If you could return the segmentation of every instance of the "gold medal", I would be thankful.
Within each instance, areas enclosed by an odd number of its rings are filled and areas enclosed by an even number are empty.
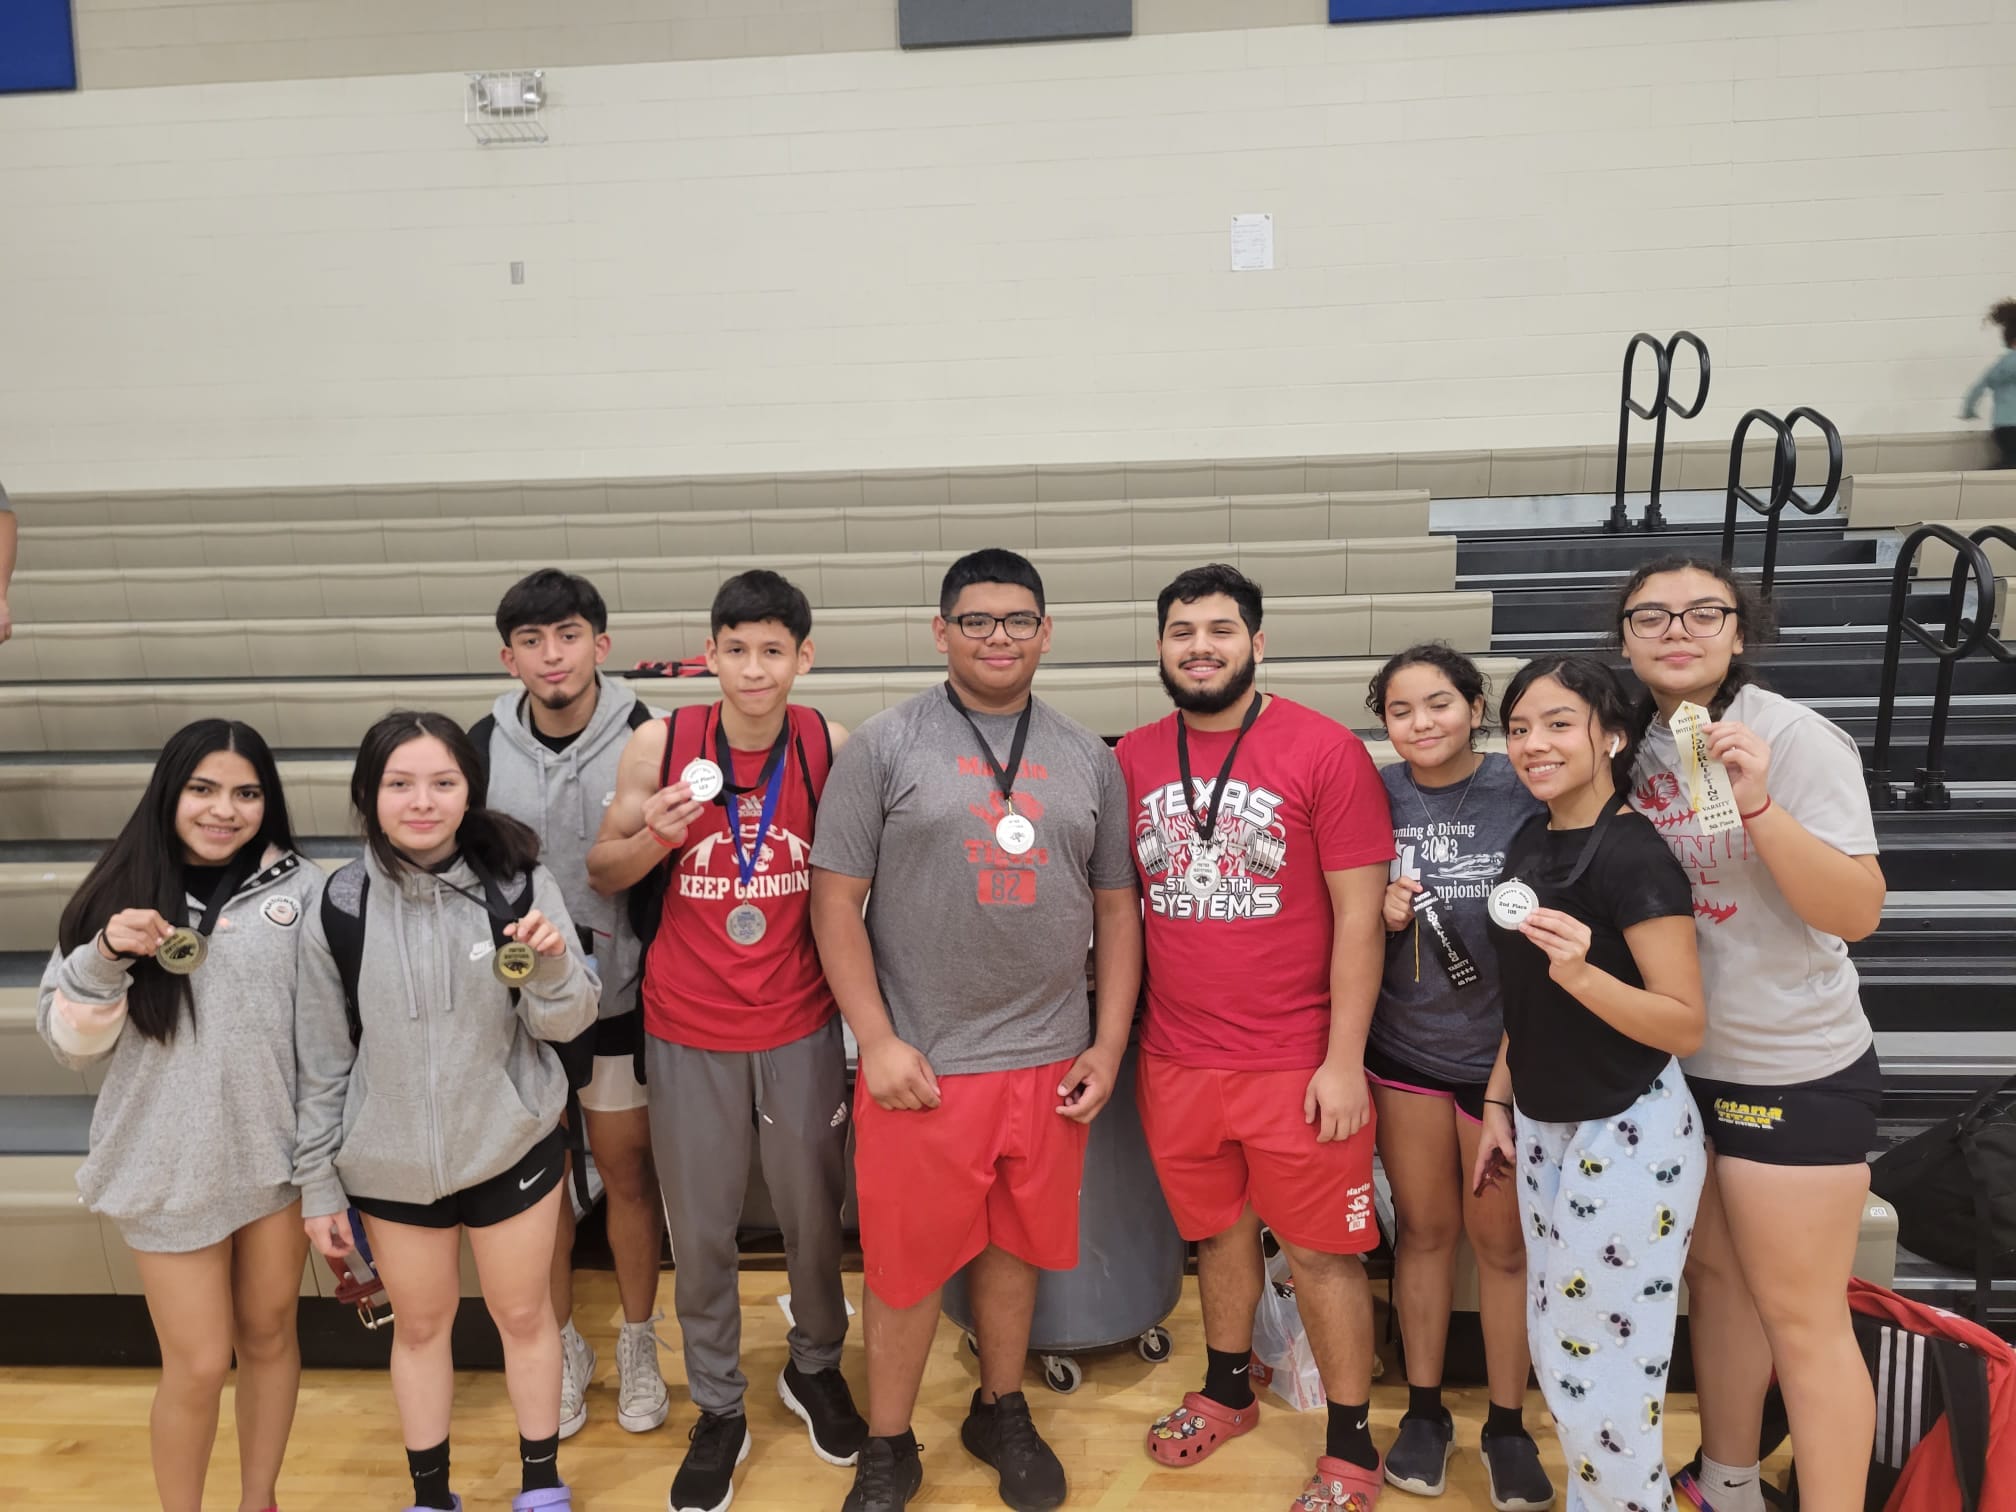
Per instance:
[[[517,986],[527,980],[536,967],[538,956],[529,944],[516,940],[505,942],[498,947],[493,958],[493,973],[500,982],[508,986]]]
[[[162,969],[174,975],[185,976],[192,973],[202,965],[207,956],[208,946],[205,937],[192,928],[178,927],[158,948],[155,958]]]

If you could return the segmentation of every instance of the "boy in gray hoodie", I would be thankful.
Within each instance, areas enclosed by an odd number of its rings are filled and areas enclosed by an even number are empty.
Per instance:
[[[605,601],[590,580],[548,567],[526,577],[507,591],[495,612],[503,665],[524,687],[498,697],[491,714],[471,728],[471,739],[489,775],[489,805],[529,826],[539,837],[542,861],[557,881],[586,953],[603,983],[598,1022],[563,1054],[586,1123],[586,1137],[605,1191],[607,1234],[624,1315],[617,1342],[619,1426],[632,1433],[662,1425],[669,1409],[654,1329],[661,1251],[661,1221],[642,1074],[641,950],[622,895],[606,899],[590,887],[585,860],[616,789],[620,759],[631,730],[655,717],[625,684],[598,671],[610,650]],[[597,1357],[572,1323],[573,1204],[563,1201],[553,1269],[553,1302],[563,1341],[561,1437],[570,1437],[587,1421],[586,1393]]]
[[[555,1048],[593,1025],[600,985],[583,958],[561,890],[537,859],[537,838],[519,822],[486,809],[484,774],[465,733],[444,714],[394,712],[365,734],[350,789],[367,841],[367,856],[336,873],[308,924],[301,964],[297,1026],[298,1093],[294,1175],[310,1242],[333,1261],[354,1247],[345,1208],[363,1212],[377,1268],[397,1317],[391,1366],[417,1508],[452,1511],[461,1505],[449,1489],[448,1431],[455,1386],[450,1334],[459,1305],[460,1232],[466,1228],[485,1302],[502,1340],[520,1438],[521,1486],[515,1512],[572,1506],[557,1469],[561,1348],[548,1282],[563,1177],[566,1076]]]

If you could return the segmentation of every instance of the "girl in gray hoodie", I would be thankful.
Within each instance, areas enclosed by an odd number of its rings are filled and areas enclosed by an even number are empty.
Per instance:
[[[236,1400],[243,1506],[271,1508],[293,1414],[301,1367],[294,1319],[305,1253],[291,1171],[295,1134],[295,1015],[298,945],[322,889],[322,872],[295,854],[286,804],[271,751],[255,730],[241,723],[209,718],[184,727],[165,743],[141,801],[67,905],[39,996],[37,1027],[59,1061],[74,1068],[105,1067],[79,1187],[88,1208],[113,1220],[134,1253],[163,1358],[151,1419],[152,1460],[160,1505],[168,1512],[198,1512],[234,1347],[239,1371]]]
[[[548,1283],[561,1193],[566,1076],[553,1046],[582,1034],[596,1021],[599,984],[584,962],[559,886],[538,861],[538,840],[523,824],[487,809],[484,771],[464,731],[444,714],[395,712],[371,727],[360,746],[350,788],[368,853],[331,877],[326,902],[307,923],[300,984],[298,1125],[294,1167],[308,1239],[333,1261],[355,1247],[346,1210],[358,1208],[396,1319],[391,1366],[418,1510],[460,1508],[449,1486],[448,1433],[454,1388],[450,1333],[458,1309],[461,1229],[467,1228],[485,1301],[501,1336],[520,1445],[522,1485],[516,1512],[572,1506],[556,1466],[562,1354]]]

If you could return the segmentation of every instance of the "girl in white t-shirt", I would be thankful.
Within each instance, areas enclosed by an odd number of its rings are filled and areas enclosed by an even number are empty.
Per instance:
[[[1876,930],[1886,894],[1859,753],[1851,737],[1821,716],[1755,684],[1741,653],[1770,629],[1759,599],[1723,564],[1670,556],[1640,567],[1621,593],[1615,622],[1621,648],[1648,694],[1630,801],[1660,830],[1691,881],[1708,1018],[1702,1049],[1682,1062],[1710,1139],[1711,1163],[1686,1272],[1703,1438],[1702,1489],[1717,1512],[1764,1512],[1757,1457],[1764,1394],[1775,1366],[1800,1458],[1801,1492],[1817,1507],[1859,1504],[1875,1425],[1872,1387],[1852,1334],[1845,1293],[1862,1220],[1882,1079],[1847,944]],[[1698,808],[1706,756],[1724,766],[1739,825],[1706,834]],[[1669,721],[1684,701],[1706,709],[1705,752],[1677,739]]]

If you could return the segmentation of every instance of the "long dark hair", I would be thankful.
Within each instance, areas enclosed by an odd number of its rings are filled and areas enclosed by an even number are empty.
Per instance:
[[[1607,758],[1616,791],[1621,794],[1629,792],[1632,765],[1640,736],[1633,726],[1634,709],[1620,676],[1606,664],[1588,655],[1550,654],[1530,660],[1513,678],[1501,699],[1501,729],[1508,734],[1513,711],[1534,683],[1548,677],[1587,703],[1598,726],[1623,739],[1616,756]],[[1592,730],[1592,754],[1599,763],[1606,759],[1595,746]]]
[[[368,730],[360,743],[350,785],[351,802],[361,822],[368,846],[383,869],[394,877],[409,865],[388,839],[378,819],[377,798],[384,772],[395,750],[413,740],[431,736],[443,742],[469,787],[469,802],[456,836],[459,848],[477,869],[500,881],[531,870],[539,858],[537,834],[520,821],[487,808],[487,774],[468,735],[454,719],[437,712],[398,710],[383,717]]]
[[[243,722],[212,718],[196,721],[177,731],[163,746],[140,802],[66,905],[59,922],[58,942],[65,955],[93,939],[113,914],[131,908],[151,908],[173,921],[184,896],[185,849],[175,829],[180,797],[197,767],[209,756],[224,750],[243,756],[253,768],[266,800],[262,825],[244,844],[290,850],[295,847],[288,810],[275,759],[261,734]],[[173,1040],[185,1012],[193,1023],[194,1007],[188,978],[171,975],[149,957],[132,963],[127,990],[128,1023],[144,1037],[164,1043]]]
[[[1717,560],[1672,553],[1643,564],[1628,579],[1614,602],[1611,618],[1611,642],[1622,652],[1626,633],[1624,614],[1635,594],[1654,576],[1691,570],[1712,577],[1729,591],[1737,610],[1737,626],[1747,648],[1767,643],[1776,635],[1777,623],[1771,604],[1729,566]],[[1741,654],[1732,656],[1727,672],[1709,703],[1710,717],[1720,719],[1737,693],[1747,685],[1766,686],[1754,666]],[[1635,701],[1629,728],[1635,742],[1644,736],[1657,712],[1649,691]]]
[[[1486,721],[1490,718],[1487,694],[1488,680],[1473,660],[1443,641],[1417,643],[1392,656],[1370,679],[1365,702],[1368,711],[1383,722],[1388,688],[1393,677],[1409,666],[1421,665],[1430,667],[1442,673],[1465,703],[1474,710],[1482,704]],[[1477,730],[1473,727],[1468,733],[1469,743],[1474,750]]]

